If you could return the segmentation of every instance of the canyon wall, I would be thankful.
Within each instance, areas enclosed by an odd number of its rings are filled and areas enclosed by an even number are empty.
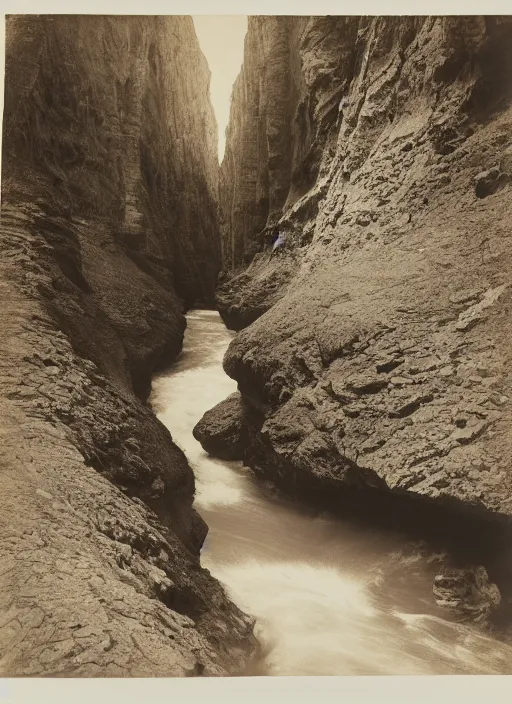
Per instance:
[[[292,204],[314,184],[323,146],[352,72],[360,20],[342,17],[249,17],[245,48],[244,63],[233,89],[230,120],[227,132],[227,146],[220,173],[220,195],[223,220],[223,266],[229,271],[248,264],[265,243],[268,231],[281,217],[285,208]]]
[[[186,304],[211,305],[220,258],[217,216],[217,135],[215,118],[208,98],[209,74],[189,17],[124,19],[120,18],[29,16],[9,20],[6,65],[3,190],[6,198],[31,196],[32,201],[51,201],[53,215],[97,218],[109,224],[120,247],[140,268],[170,283]]]
[[[394,495],[501,520],[512,513],[510,335],[510,237],[512,158],[512,23],[509,17],[417,17],[275,18],[250,18],[243,69],[234,90],[226,154],[222,167],[221,194],[225,272],[217,296],[219,310],[230,328],[239,330],[224,359],[225,371],[238,382],[242,403],[231,402],[245,428],[244,460],[254,472],[293,491],[316,492],[339,503],[349,491],[380,497]],[[269,261],[268,235],[276,223],[286,237],[286,246]],[[199,435],[209,434],[205,418]],[[226,404],[217,411],[224,419]]]
[[[199,564],[199,552],[208,528],[192,507],[195,479],[185,457],[145,403],[153,370],[172,360],[181,349],[185,321],[183,311],[192,304],[211,305],[220,252],[218,237],[216,127],[208,96],[209,72],[188,17],[10,16],[6,28],[6,76],[3,139],[0,283],[2,289],[0,375],[2,414],[2,507],[0,538],[3,567],[0,582],[0,670],[4,675],[127,676],[222,674],[240,668],[254,647],[251,621],[228,600],[220,585]]]

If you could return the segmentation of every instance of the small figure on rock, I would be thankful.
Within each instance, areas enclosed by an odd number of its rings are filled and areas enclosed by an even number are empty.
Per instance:
[[[343,115],[344,111],[348,106],[348,102],[345,97],[340,100],[340,102],[338,108],[338,115],[336,124],[337,128],[343,120]]]
[[[273,236],[272,241],[272,248],[269,259],[269,263],[272,258],[275,252],[281,251],[285,244],[285,234],[277,229]]]

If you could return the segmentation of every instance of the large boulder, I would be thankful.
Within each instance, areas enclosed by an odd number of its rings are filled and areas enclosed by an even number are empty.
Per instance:
[[[194,438],[199,441],[206,452],[215,457],[229,461],[242,459],[246,442],[245,430],[246,426],[246,406],[239,392],[235,392],[213,408],[205,413],[193,430]]]

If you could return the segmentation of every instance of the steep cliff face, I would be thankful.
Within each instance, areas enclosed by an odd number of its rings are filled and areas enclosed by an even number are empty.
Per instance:
[[[51,202],[52,215],[80,218],[95,217],[107,223],[115,234],[116,243],[143,269],[171,284],[186,303],[211,304],[218,265],[216,123],[208,97],[209,69],[200,51],[190,17],[144,18],[26,16],[10,18],[7,25],[6,85],[3,160],[3,199],[30,197],[31,201]]]
[[[509,288],[511,266],[509,245],[512,120],[510,83],[512,22],[500,17],[320,18],[281,19],[260,17],[250,22],[244,67],[235,92],[221,190],[224,224],[225,270],[234,269],[257,249],[247,270],[225,277],[217,295],[220,311],[230,327],[241,330],[230,346],[223,364],[253,411],[245,460],[254,471],[294,489],[341,496],[349,487],[431,500],[440,505],[469,509],[494,516],[511,514],[512,480],[509,459],[511,414]],[[269,262],[269,249],[263,250],[269,226],[276,222],[286,235],[286,248]],[[286,112],[279,100],[266,99],[280,89],[291,75],[286,110],[294,111],[286,129],[274,127]],[[239,213],[252,207],[259,218],[241,221]],[[280,37],[285,36],[289,51],[284,59]],[[248,187],[257,172],[258,187]]]
[[[295,97],[296,89],[291,64],[294,20],[288,18],[270,17],[249,17],[246,37],[244,66],[233,87],[230,121],[226,136],[228,145],[221,169],[221,186],[222,210],[225,221],[223,244],[223,260],[228,269],[249,263],[258,248],[256,236],[263,228],[269,215],[282,207],[285,201],[290,179],[291,153],[291,124],[296,101]]]
[[[219,259],[216,201],[216,150],[214,120],[208,98],[208,72],[189,17],[12,16],[7,20],[6,86],[3,143],[1,268],[2,304],[1,378],[2,416],[2,512],[0,537],[5,568],[0,579],[1,604],[0,669],[8,675],[162,675],[221,674],[239,667],[254,646],[251,621],[228,600],[219,584],[199,565],[199,550],[208,529],[193,509],[194,477],[185,457],[143,401],[154,369],[179,353],[185,325],[183,306],[211,302]]]
[[[265,242],[266,229],[278,222],[285,208],[290,206],[314,184],[324,144],[333,121],[336,117],[340,97],[346,91],[354,69],[358,31],[361,21],[356,18],[332,17],[313,18],[293,17],[249,17],[244,63],[240,74],[234,86],[226,152],[221,169],[220,193],[224,223],[223,234],[223,264],[228,271],[249,263]]]

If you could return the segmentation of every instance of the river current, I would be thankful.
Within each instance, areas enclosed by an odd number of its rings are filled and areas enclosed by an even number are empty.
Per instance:
[[[439,555],[428,553],[398,534],[376,532],[328,514],[316,514],[258,481],[241,463],[216,460],[208,456],[193,437],[192,430],[204,412],[236,390],[236,383],[223,372],[222,359],[232,336],[215,311],[191,311],[187,317],[188,323],[182,355],[170,369],[154,378],[150,402],[161,421],[169,428],[175,442],[184,450],[196,476],[196,507],[211,529],[202,550],[201,562],[224,586],[236,605],[256,618],[255,632],[265,652],[257,672],[272,675],[375,675],[512,674],[512,647],[472,627],[454,622],[433,602],[432,581],[439,568]]]

